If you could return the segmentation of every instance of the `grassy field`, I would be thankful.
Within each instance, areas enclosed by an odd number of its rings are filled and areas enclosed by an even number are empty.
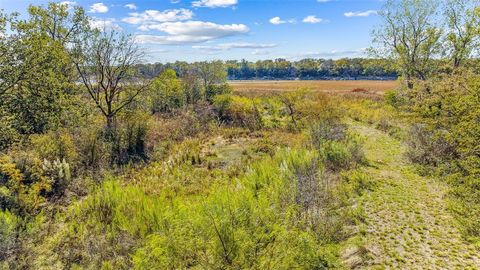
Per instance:
[[[230,81],[229,84],[238,92],[254,94],[259,94],[275,92],[292,91],[301,88],[306,88],[315,91],[330,93],[342,93],[349,92],[355,89],[363,89],[373,93],[382,94],[386,91],[398,87],[398,81],[373,81],[369,80],[343,81],[321,80],[315,80],[313,81]]]

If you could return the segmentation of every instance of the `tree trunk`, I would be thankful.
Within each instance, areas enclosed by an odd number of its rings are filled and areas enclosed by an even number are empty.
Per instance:
[[[107,125],[106,126],[106,137],[109,139],[113,139],[115,134],[116,129],[115,122],[115,117],[112,115],[107,115],[106,118]]]

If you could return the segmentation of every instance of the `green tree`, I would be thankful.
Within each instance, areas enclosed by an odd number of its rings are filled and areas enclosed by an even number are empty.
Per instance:
[[[2,113],[11,116],[13,127],[22,134],[42,133],[51,128],[57,127],[61,121],[61,115],[66,109],[74,87],[75,77],[73,66],[71,63],[68,50],[70,38],[86,27],[87,21],[82,8],[76,8],[73,14],[69,12],[67,5],[51,3],[48,7],[36,6],[30,6],[28,10],[30,16],[25,20],[17,20],[14,15],[7,19],[3,14],[1,21],[2,31],[0,46],[7,48],[0,57],[1,65],[0,72],[2,76],[0,92],[2,96]],[[9,33],[5,33],[5,27],[8,23],[10,29]]]
[[[414,79],[425,80],[435,69],[435,63],[431,60],[440,53],[440,43],[441,31],[436,20],[438,7],[436,2],[425,0],[388,0],[383,8],[379,13],[382,19],[382,23],[381,27],[373,32],[373,41],[376,46],[370,50],[375,54],[389,59],[394,60],[408,87],[412,88]]]
[[[227,80],[227,71],[225,66],[222,61],[213,61],[211,62],[200,62],[195,64],[196,71],[201,79],[207,100],[209,99],[208,94],[212,88],[215,88],[215,85],[221,85],[226,84]]]
[[[185,103],[185,94],[182,87],[181,81],[178,79],[175,71],[171,69],[166,70],[152,81],[151,88],[151,109],[153,113],[162,112],[169,112],[174,109],[182,107]]]
[[[444,11],[447,27],[447,33],[445,39],[446,46],[445,51],[451,62],[453,68],[459,68],[464,62],[464,61],[472,56],[473,51],[478,44],[478,40],[480,33],[480,2],[477,0],[447,0]]]

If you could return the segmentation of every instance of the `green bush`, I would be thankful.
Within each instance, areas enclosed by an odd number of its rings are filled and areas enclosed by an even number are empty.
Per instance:
[[[113,138],[108,142],[110,146],[110,160],[112,164],[117,164],[121,165],[130,163],[131,162],[147,161],[148,157],[146,144],[147,134],[149,130],[150,122],[150,118],[148,114],[137,112],[125,115],[121,118],[117,127]]]
[[[150,93],[151,106],[151,110],[153,113],[162,112],[170,112],[175,109],[180,108],[185,105],[187,96],[185,94],[180,80],[178,79],[175,70],[167,69],[156,78],[152,82]]]
[[[348,132],[345,125],[340,122],[332,120],[325,120],[327,121],[322,121],[312,124],[309,129],[310,139],[313,146],[321,155],[327,168],[327,169],[336,171],[349,168],[356,164],[360,164],[364,162],[364,155],[360,138],[354,134]]]
[[[263,123],[261,115],[258,108],[259,105],[257,101],[244,97],[237,96],[233,95],[217,95],[214,100],[214,106],[218,112],[219,116],[221,120],[232,124],[238,126],[247,128],[252,131],[261,129],[263,127]]]
[[[56,160],[64,160],[69,163],[74,164],[77,162],[78,154],[75,146],[73,137],[67,131],[63,130],[56,130],[43,135],[33,135],[29,137],[31,141],[33,150],[38,153],[41,159],[45,159],[52,162]]]
[[[410,94],[409,106],[417,118],[413,125],[407,141],[409,146],[408,154],[411,160],[424,165],[437,175],[444,176],[451,185],[450,197],[452,202],[451,207],[461,224],[461,228],[467,238],[480,242],[480,221],[479,217],[480,209],[480,196],[479,192],[480,178],[480,160],[479,156],[480,150],[480,125],[478,120],[480,116],[480,76],[462,69],[462,72],[439,76],[417,84]]]
[[[17,245],[19,244],[18,240],[18,227],[20,222],[19,218],[7,210],[0,210],[0,241],[1,245],[0,246],[0,261],[3,261],[13,254],[16,250]]]
[[[20,135],[18,133],[12,126],[12,122],[11,117],[2,117],[2,113],[0,108],[0,151],[4,151],[5,150],[20,139]]]
[[[384,95],[384,99],[387,104],[392,106],[396,108],[399,108],[400,106],[405,105],[407,101],[405,97],[400,91],[401,90],[388,90],[390,91],[386,91]]]
[[[215,97],[219,95],[227,95],[232,93],[233,91],[232,87],[229,84],[225,83],[223,84],[212,84],[207,87],[205,95],[206,95],[206,100],[211,103],[213,103],[215,101]]]

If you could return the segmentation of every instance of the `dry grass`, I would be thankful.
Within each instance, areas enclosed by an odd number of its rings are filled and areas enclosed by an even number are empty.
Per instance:
[[[314,81],[230,81],[229,84],[233,87],[235,91],[244,94],[250,94],[257,95],[287,91],[292,91],[301,88],[307,88],[313,91],[332,93],[346,93],[351,92],[355,89],[364,89],[373,94],[382,94],[386,91],[396,88],[398,85],[398,81],[368,81],[366,80],[338,81],[316,80]]]

